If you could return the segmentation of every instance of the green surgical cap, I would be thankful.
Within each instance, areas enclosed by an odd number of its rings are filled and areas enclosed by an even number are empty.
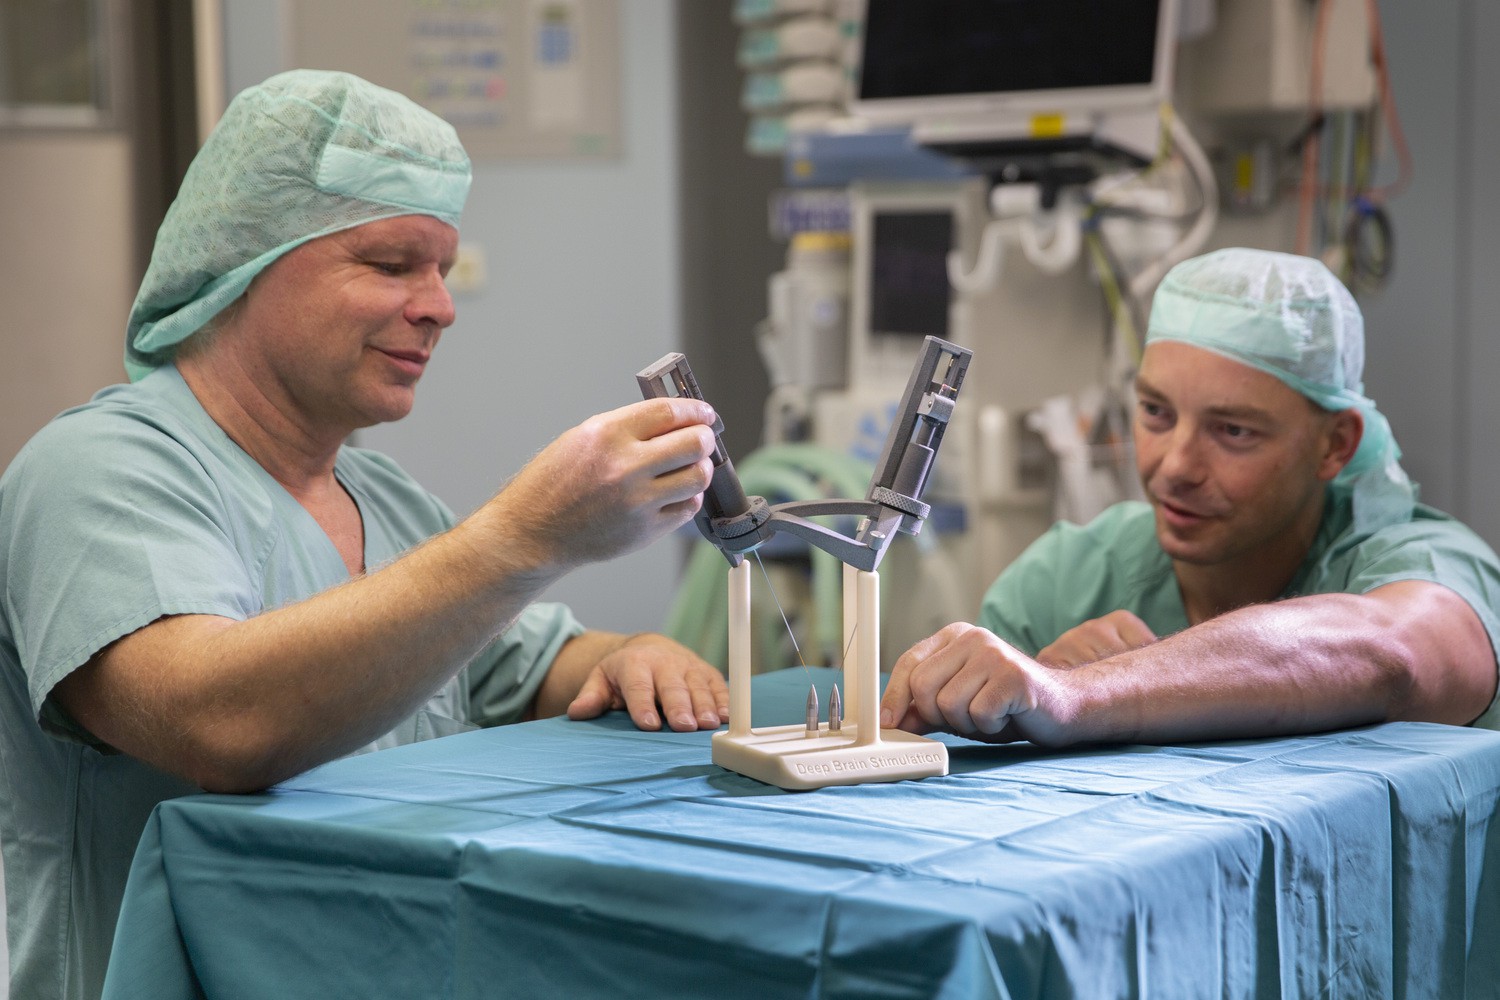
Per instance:
[[[1155,294],[1145,343],[1172,340],[1210,350],[1270,374],[1328,411],[1359,410],[1365,426],[1358,450],[1334,483],[1351,490],[1356,528],[1369,529],[1409,520],[1417,490],[1399,464],[1400,451],[1386,419],[1363,393],[1364,337],[1362,314],[1349,291],[1319,260],[1258,249],[1230,248],[1185,261],[1168,272]]]
[[[403,96],[346,73],[299,70],[279,74],[238,94],[193,161],[157,235],[151,262],[130,314],[125,355],[126,370],[133,382],[170,360],[175,347],[237,299],[257,274],[289,250],[318,237],[378,220],[405,215],[429,215],[457,228],[471,180],[470,162],[452,126]]]

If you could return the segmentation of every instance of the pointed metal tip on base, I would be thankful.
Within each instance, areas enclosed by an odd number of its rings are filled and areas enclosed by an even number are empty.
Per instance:
[[[829,700],[829,732],[841,732],[842,716],[842,705],[840,692],[836,683],[832,688]]]
[[[816,735],[819,730],[819,702],[815,685],[810,687],[806,705],[806,732],[810,735]]]

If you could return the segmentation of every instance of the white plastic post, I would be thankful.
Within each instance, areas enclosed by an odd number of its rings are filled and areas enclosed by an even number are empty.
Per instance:
[[[878,711],[879,689],[879,638],[880,624],[879,601],[879,577],[877,572],[856,571],[858,634],[855,640],[855,668],[858,678],[854,685],[856,695],[849,700],[856,706],[857,746],[867,746],[880,742],[880,728]]]
[[[857,585],[857,569],[845,562],[842,566],[843,643],[841,648],[842,656],[843,688],[842,697],[847,719],[858,704],[859,671],[853,667],[858,661],[857,653],[851,641],[858,629],[859,617]]]
[[[752,663],[750,615],[751,611],[751,579],[749,561],[742,561],[739,565],[730,569],[728,577],[728,663],[730,706],[729,735],[744,736],[751,732],[751,683]]]

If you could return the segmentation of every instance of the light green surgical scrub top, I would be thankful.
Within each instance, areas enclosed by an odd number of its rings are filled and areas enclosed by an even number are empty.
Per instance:
[[[1157,636],[1169,636],[1190,625],[1170,560],[1157,542],[1151,505],[1131,500],[1111,506],[1086,526],[1058,521],[999,576],[983,598],[979,624],[1032,657],[1074,626],[1123,608],[1138,615]],[[1354,533],[1348,494],[1332,488],[1319,534],[1282,598],[1329,593],[1363,594],[1389,583],[1412,580],[1430,581],[1448,587],[1466,600],[1480,618],[1494,649],[1500,649],[1500,559],[1473,531],[1443,512],[1418,504],[1410,521],[1392,524],[1362,535]],[[1500,730],[1500,695],[1473,725]]]
[[[13,997],[90,998],[99,995],[132,854],[149,813],[159,801],[197,789],[103,745],[68,719],[49,696],[55,685],[105,645],[167,614],[210,614],[240,620],[305,598],[349,579],[343,561],[325,532],[295,500],[211,420],[173,367],[166,366],[133,385],[113,386],[55,419],[30,442],[0,480],[0,791],[0,846],[4,852]],[[521,718],[559,647],[583,630],[565,606],[538,603],[412,716],[367,751]],[[359,507],[365,533],[365,563],[372,571],[455,522],[452,513],[383,455],[346,446],[337,454],[335,473]]]

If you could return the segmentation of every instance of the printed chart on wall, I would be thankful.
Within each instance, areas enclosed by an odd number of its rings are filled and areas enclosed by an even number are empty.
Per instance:
[[[550,158],[603,159],[621,153],[617,0],[299,0],[291,5],[293,52],[298,67],[345,70],[410,96],[454,125],[474,162]]]

